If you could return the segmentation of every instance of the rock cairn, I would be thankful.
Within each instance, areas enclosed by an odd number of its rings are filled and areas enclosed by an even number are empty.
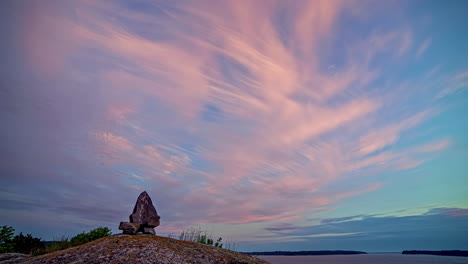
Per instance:
[[[158,215],[150,197],[146,191],[144,191],[139,195],[132,213],[129,217],[130,222],[120,222],[119,229],[123,231],[124,234],[129,234],[133,235],[141,232],[144,234],[149,234],[156,235],[154,228],[160,225],[160,216]]]

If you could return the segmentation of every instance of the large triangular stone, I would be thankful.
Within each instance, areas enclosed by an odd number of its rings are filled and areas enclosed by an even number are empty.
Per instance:
[[[139,224],[142,228],[147,227],[152,228],[156,227],[160,225],[160,216],[158,215],[150,197],[146,191],[143,191],[139,196],[136,203],[132,213],[129,217],[131,223],[135,223]]]

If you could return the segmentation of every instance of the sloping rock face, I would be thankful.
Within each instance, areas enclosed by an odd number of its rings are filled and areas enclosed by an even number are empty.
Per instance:
[[[160,216],[158,215],[150,197],[146,191],[143,191],[139,196],[136,203],[132,213],[129,217],[131,223],[136,223],[144,227],[155,227],[159,226],[160,222]]]
[[[265,264],[269,262],[250,256],[241,253],[202,244],[177,240],[169,238],[152,235],[126,235],[120,234],[110,236],[76,247],[51,253],[46,255],[30,258],[20,263],[29,264],[37,264],[48,263],[53,264],[72,263],[76,264],[81,263],[125,263],[134,264],[138,263],[149,264],[180,264],[184,263],[213,264]]]
[[[9,264],[20,263],[26,261],[29,256],[29,255],[18,253],[2,253],[4,254],[0,254],[0,264]]]

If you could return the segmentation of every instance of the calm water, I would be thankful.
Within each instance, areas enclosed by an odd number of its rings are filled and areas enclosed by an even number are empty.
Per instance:
[[[369,254],[365,255],[342,255],[320,256],[257,256],[257,257],[268,261],[274,264],[463,264],[468,263],[468,257],[450,257],[442,256],[420,255],[383,254]]]

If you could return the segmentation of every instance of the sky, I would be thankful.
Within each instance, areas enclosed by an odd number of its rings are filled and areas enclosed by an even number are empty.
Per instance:
[[[468,33],[467,1],[374,1],[370,0],[320,1],[275,1],[271,0],[202,1],[122,0],[104,1],[2,0],[0,4],[0,187],[0,224],[48,240],[105,226],[117,233],[119,221],[127,221],[138,195],[146,189],[162,219],[156,233],[163,235],[175,234],[190,227],[196,227],[235,243],[240,251],[349,249],[376,252],[410,249],[468,249]]]

